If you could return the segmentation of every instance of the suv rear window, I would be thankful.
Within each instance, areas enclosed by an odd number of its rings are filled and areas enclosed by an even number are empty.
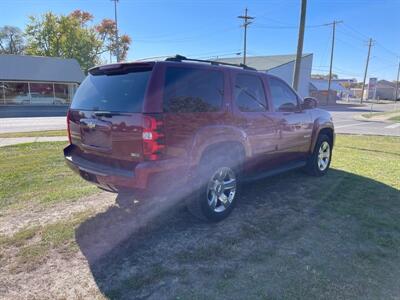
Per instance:
[[[166,71],[165,82],[163,108],[165,112],[210,112],[217,111],[222,107],[224,78],[222,72],[218,71],[190,68],[168,67]]]
[[[102,111],[119,112],[141,112],[143,104],[147,84],[151,73],[151,69],[140,69],[140,70],[128,72],[129,73],[99,74],[94,75],[89,74],[79,87],[74,97],[71,107],[73,109]]]

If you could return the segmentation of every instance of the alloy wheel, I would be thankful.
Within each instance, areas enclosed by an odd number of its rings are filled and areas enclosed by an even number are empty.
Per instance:
[[[231,168],[227,167],[221,167],[213,174],[208,183],[207,190],[207,198],[209,207],[215,212],[221,212],[227,209],[231,205],[236,193],[237,185],[237,180],[234,172]]]
[[[318,167],[320,171],[325,171],[329,165],[331,152],[329,143],[327,141],[323,141],[319,149],[317,161]]]

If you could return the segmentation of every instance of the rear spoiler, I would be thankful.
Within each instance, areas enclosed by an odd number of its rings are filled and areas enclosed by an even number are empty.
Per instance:
[[[142,62],[138,63],[117,63],[98,66],[89,69],[89,73],[92,75],[110,75],[125,74],[133,72],[148,71],[152,70],[153,66],[154,66],[154,62],[147,62],[145,63]]]

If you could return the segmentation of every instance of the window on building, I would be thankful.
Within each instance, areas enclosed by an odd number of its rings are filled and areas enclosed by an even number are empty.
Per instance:
[[[71,101],[73,94],[73,85],[71,84],[54,84],[55,104],[69,104]]]
[[[35,105],[36,104],[42,104],[44,105],[57,103],[54,100],[53,84],[51,83],[30,83],[31,103],[31,104]]]
[[[6,105],[7,104],[29,104],[29,92],[28,83],[24,82],[3,82],[4,96]]]
[[[235,102],[238,107],[241,111],[248,112],[252,112],[267,111],[267,103],[262,81],[260,77],[251,75],[244,74],[240,74],[236,76],[235,87]]]
[[[55,104],[62,104],[67,105],[71,103],[72,98],[73,98],[78,86],[76,83],[68,83],[64,84],[47,82],[48,83],[26,82],[12,82],[4,81],[0,83],[0,105],[5,104],[21,105],[38,104],[50,105]]]
[[[194,69],[189,68],[169,67],[166,72],[163,108],[165,112],[182,112],[186,113],[193,112],[213,112],[221,109],[223,98],[223,73],[219,71]]]
[[[298,101],[297,96],[293,90],[284,82],[281,80],[276,78],[270,77],[268,81],[271,93],[272,99],[273,104],[275,111],[295,111],[298,107]]]

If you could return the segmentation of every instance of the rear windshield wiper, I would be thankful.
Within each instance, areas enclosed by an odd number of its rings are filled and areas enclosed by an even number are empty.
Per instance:
[[[103,116],[107,117],[123,115],[127,115],[127,113],[116,112],[104,111],[96,111],[92,113],[96,116]]]

